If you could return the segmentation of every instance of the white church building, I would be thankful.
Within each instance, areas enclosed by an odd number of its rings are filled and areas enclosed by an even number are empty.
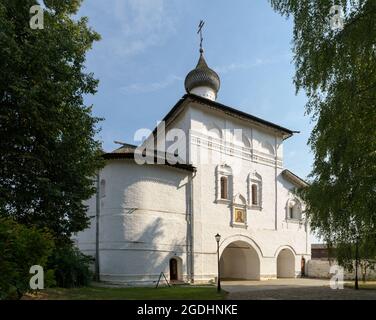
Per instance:
[[[197,283],[215,282],[218,274],[218,252],[221,279],[249,279],[258,280],[301,276],[306,262],[310,259],[311,249],[308,226],[304,216],[304,205],[296,195],[296,189],[306,186],[305,182],[283,166],[283,142],[295,133],[291,130],[222,104],[216,101],[220,85],[220,79],[216,72],[209,68],[200,49],[200,56],[196,68],[189,72],[185,80],[186,93],[167,114],[162,121],[165,133],[184,132],[185,140],[160,142],[156,138],[157,129],[138,147],[127,144],[103,156],[107,162],[99,174],[98,184],[99,188],[98,194],[88,201],[88,214],[91,219],[91,227],[76,235],[75,240],[82,252],[96,256],[101,280],[131,284],[147,284],[156,283],[162,271],[170,281]],[[134,155],[148,145],[155,146],[157,151],[152,154],[152,163],[138,164]],[[166,154],[179,158],[179,162],[160,161]],[[177,151],[164,153],[174,144],[178,146]],[[217,253],[216,234],[221,236]],[[142,157],[148,153],[141,152]]]

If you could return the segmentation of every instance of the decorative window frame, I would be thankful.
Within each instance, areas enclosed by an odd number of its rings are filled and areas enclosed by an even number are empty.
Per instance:
[[[233,181],[232,168],[229,166],[225,164],[221,165],[218,165],[216,169],[216,183],[215,202],[218,203],[227,204],[231,203],[231,200],[233,188]],[[221,196],[221,178],[226,176],[227,180],[227,199],[222,199]]]
[[[232,203],[231,208],[231,221],[230,225],[233,227],[242,228],[247,229],[248,226],[247,221],[247,216],[248,216],[246,199],[240,194],[236,196],[235,196]],[[237,210],[242,210],[244,213],[244,223],[236,222],[235,217],[235,215]]]
[[[303,209],[302,204],[300,200],[296,198],[289,198],[286,203],[286,209],[285,207],[286,213],[286,221],[288,222],[299,223],[299,224],[303,222]],[[295,218],[289,214],[292,207],[293,210],[297,210],[295,209],[296,207],[299,211],[299,218]]]
[[[248,208],[262,211],[263,200],[262,193],[262,176],[255,171],[254,172],[249,174],[247,180],[247,198]],[[257,205],[254,205],[252,199],[252,186],[254,183],[257,187]]]

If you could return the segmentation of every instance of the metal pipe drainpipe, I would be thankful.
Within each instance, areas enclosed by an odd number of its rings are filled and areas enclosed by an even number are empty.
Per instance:
[[[100,274],[99,253],[99,228],[100,208],[100,175],[98,172],[96,182],[96,223],[95,244],[96,247],[95,250],[95,281],[100,281]]]
[[[196,171],[194,171],[191,176],[190,183],[190,219],[189,224],[190,222],[190,282],[193,283],[194,281],[194,230],[194,196],[193,179],[196,175]]]
[[[278,172],[277,168],[278,154],[278,144],[276,135],[275,138],[275,165],[274,163],[275,169],[275,184],[274,188],[275,196],[275,229],[277,232],[278,228],[278,180],[277,176]]]

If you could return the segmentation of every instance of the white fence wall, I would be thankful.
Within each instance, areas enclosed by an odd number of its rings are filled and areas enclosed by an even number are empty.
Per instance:
[[[333,274],[330,273],[330,267],[338,264],[334,261],[330,262],[327,260],[312,259],[307,262],[306,269],[306,273],[308,277],[315,278],[331,278]],[[366,280],[376,280],[376,270],[367,269]],[[347,270],[344,270],[344,280],[353,280],[355,277],[355,269],[352,273]],[[363,274],[361,269],[359,267],[359,279],[362,279]]]

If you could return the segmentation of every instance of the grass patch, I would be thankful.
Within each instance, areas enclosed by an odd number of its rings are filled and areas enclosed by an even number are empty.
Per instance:
[[[142,299],[149,300],[221,300],[225,298],[226,292],[217,293],[216,287],[177,286],[179,287],[160,287],[162,288],[146,287],[120,288],[110,288],[89,286],[89,287],[67,289],[65,288],[48,288],[36,294],[28,294],[24,297],[25,299],[48,300],[138,300]]]
[[[359,286],[359,289],[372,290],[376,290],[376,281],[368,281],[366,282],[360,281],[358,282]],[[347,288],[355,289],[355,284],[353,280],[352,282],[347,282],[343,285]]]

